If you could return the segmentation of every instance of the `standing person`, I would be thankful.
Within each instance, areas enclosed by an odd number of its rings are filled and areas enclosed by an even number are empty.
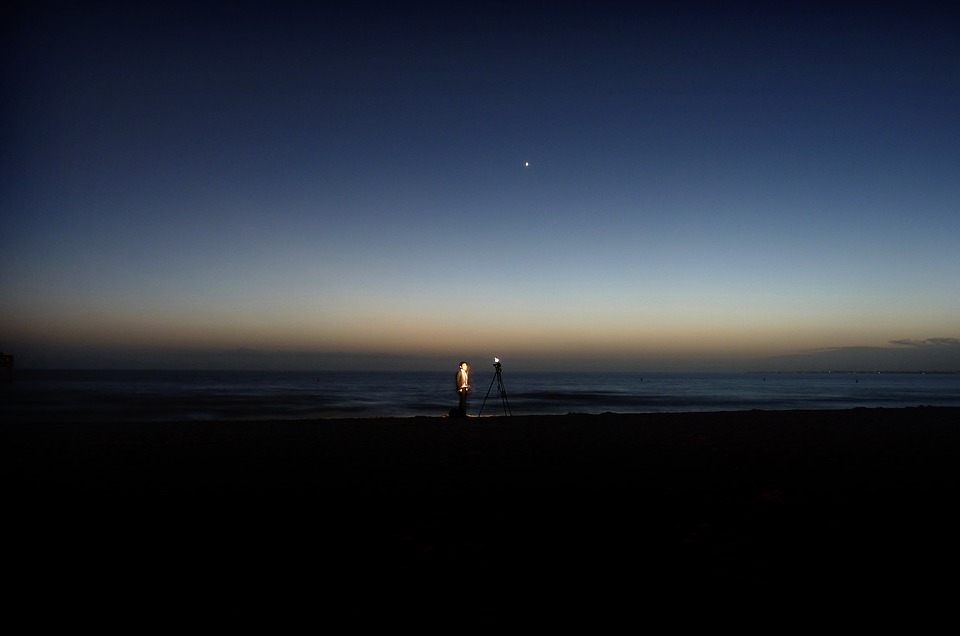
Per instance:
[[[459,368],[456,374],[456,389],[459,396],[459,413],[460,417],[466,417],[467,405],[467,394],[469,390],[469,364],[465,361],[461,361]]]

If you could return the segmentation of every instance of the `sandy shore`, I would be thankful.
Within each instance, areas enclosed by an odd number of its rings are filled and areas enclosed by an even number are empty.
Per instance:
[[[917,589],[959,564],[953,528],[960,475],[960,409],[926,407],[907,409],[470,418],[466,421],[428,418],[216,423],[3,425],[4,475],[16,544],[50,567],[77,573],[93,567],[136,580],[144,572],[189,572],[221,582],[287,580],[295,571],[329,579],[335,573],[401,576],[428,574],[441,581],[496,581],[497,586],[621,581],[689,592],[710,590],[875,591]]]

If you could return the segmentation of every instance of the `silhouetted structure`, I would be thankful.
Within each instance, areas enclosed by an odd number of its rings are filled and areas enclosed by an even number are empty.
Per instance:
[[[12,371],[14,363],[14,356],[0,352],[0,365],[3,369],[4,382],[12,382]]]
[[[482,414],[483,408],[495,381],[497,383],[499,396],[503,407],[504,415],[512,415],[512,411],[510,408],[502,378],[502,366],[498,358],[494,358],[495,375],[492,380],[480,409],[478,416]]]

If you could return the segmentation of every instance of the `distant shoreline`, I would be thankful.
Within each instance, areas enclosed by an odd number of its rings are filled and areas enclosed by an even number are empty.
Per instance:
[[[875,369],[777,370],[773,371],[755,370],[707,370],[665,371],[647,370],[643,371],[625,370],[581,370],[522,368],[509,371],[520,373],[571,374],[621,374],[658,376],[669,375],[774,375],[817,374],[890,374],[947,375],[960,374],[960,369],[949,371],[939,370],[893,370]],[[278,374],[286,373],[351,374],[397,374],[395,369],[313,369],[295,368],[291,369],[223,368],[125,367],[34,367],[17,365],[15,371],[69,373],[97,372],[170,373],[255,373]],[[420,370],[404,371],[404,373],[425,374],[449,374],[449,369],[439,368],[432,370]]]
[[[795,415],[824,416],[852,412],[873,411],[913,413],[919,410],[938,410],[955,411],[960,419],[960,407],[922,404],[911,406],[857,406],[841,408],[769,408],[714,410],[685,410],[618,412],[611,411],[595,412],[571,411],[567,413],[526,413],[511,415],[493,413],[480,415],[470,414],[463,418],[432,414],[408,415],[339,415],[296,418],[270,417],[272,416],[196,419],[139,419],[119,417],[115,418],[31,418],[18,419],[18,412],[7,413],[12,418],[5,426],[61,425],[78,426],[182,426],[200,427],[208,425],[296,425],[314,423],[371,423],[438,422],[453,426],[477,422],[499,421],[519,423],[541,420],[606,419],[626,420],[661,417],[716,416],[729,417],[744,414]]]

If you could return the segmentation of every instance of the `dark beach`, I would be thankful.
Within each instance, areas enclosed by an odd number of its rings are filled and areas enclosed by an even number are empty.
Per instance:
[[[959,482],[960,409],[919,407],[898,409],[538,416],[455,419],[423,418],[204,423],[6,424],[2,427],[8,523],[23,576],[74,581],[93,570],[114,580],[156,583],[170,574],[187,586],[201,579],[210,585],[275,586],[302,578],[310,584],[356,574],[369,579],[431,577],[435,583],[546,586],[645,585],[684,593],[777,590],[787,593],[905,592],[929,585],[958,563],[953,520]]]

